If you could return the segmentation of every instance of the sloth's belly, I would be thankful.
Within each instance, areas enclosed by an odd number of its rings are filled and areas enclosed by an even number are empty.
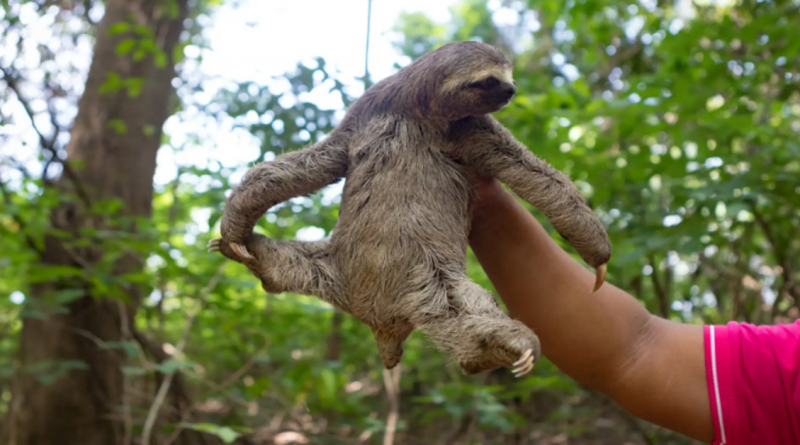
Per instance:
[[[360,288],[350,290],[359,293],[377,292],[384,293],[407,293],[411,275],[428,274],[435,276],[439,268],[463,270],[465,260],[470,219],[469,204],[472,187],[466,169],[437,153],[431,153],[429,157],[415,159],[411,162],[381,164],[384,170],[368,176],[364,173],[375,171],[376,165],[360,165],[355,167],[348,176],[340,209],[340,217],[332,240],[347,280]]]

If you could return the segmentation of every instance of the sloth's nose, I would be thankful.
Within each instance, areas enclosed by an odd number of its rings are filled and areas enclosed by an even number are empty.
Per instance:
[[[501,91],[502,94],[508,98],[512,97],[516,92],[516,87],[512,84],[507,84],[505,85],[504,85]]]

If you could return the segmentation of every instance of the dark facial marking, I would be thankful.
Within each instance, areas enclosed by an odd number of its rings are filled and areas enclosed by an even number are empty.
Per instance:
[[[495,76],[491,76],[483,80],[473,83],[469,85],[471,88],[475,88],[486,91],[494,89],[501,85],[501,83]]]
[[[487,99],[493,102],[503,102],[509,100],[516,92],[515,84],[503,82],[493,76],[490,76],[482,80],[468,84],[468,88],[480,90],[486,94]]]

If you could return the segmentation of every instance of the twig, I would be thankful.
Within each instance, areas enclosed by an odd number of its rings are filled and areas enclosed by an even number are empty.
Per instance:
[[[655,445],[655,441],[642,426],[639,422],[637,418],[614,403],[605,395],[589,387],[579,383],[578,386],[592,398],[598,401],[601,405],[599,415],[607,413],[612,415],[616,415],[622,418],[629,426],[633,431],[639,434],[644,442],[648,445]]]
[[[143,368],[152,371],[157,370],[157,365],[150,363],[144,353],[145,352],[149,353],[158,365],[170,359],[171,356],[163,350],[163,344],[152,340],[140,331],[134,329],[132,333],[134,339],[138,342],[140,346],[137,350],[140,354],[140,359],[144,365]],[[185,389],[182,380],[182,374],[174,376],[170,391],[173,397],[175,406],[174,411],[184,417],[188,417],[183,414],[191,413],[183,408],[191,405],[191,398]]]
[[[24,164],[16,159],[12,157],[3,157],[3,163],[9,162],[7,163],[13,164],[12,167],[18,170],[25,178],[29,180],[34,180],[33,176]]]
[[[35,113],[26,99],[21,95],[17,80],[12,76],[10,72],[4,68],[0,67],[0,71],[10,90],[14,92],[29,118],[33,129],[38,134],[41,146],[51,154],[51,160],[55,160],[61,164],[64,172],[70,180],[75,188],[77,194],[87,208],[91,206],[91,200],[77,174],[67,160],[61,159],[55,147],[55,139],[58,135],[57,129],[51,139],[46,138],[36,124],[34,117]]]
[[[34,117],[35,113],[29,103],[21,94],[19,86],[17,83],[17,79],[7,69],[0,67],[0,72],[2,72],[4,78],[10,90],[14,92],[18,100],[22,105],[31,122],[32,127],[39,137],[40,142],[43,147],[47,147],[52,146],[54,142],[53,138],[48,139],[39,128],[35,121]]]
[[[176,225],[175,222],[177,218],[179,202],[177,195],[177,191],[180,184],[180,177],[182,173],[182,167],[177,166],[177,174],[173,182],[170,187],[170,191],[173,201],[168,212],[168,227],[164,237],[168,243],[174,234]],[[165,325],[163,306],[166,295],[167,280],[162,270],[158,277],[158,290],[160,294],[160,298],[156,304],[156,311],[158,319],[158,331],[162,337],[164,333],[164,323]]]
[[[383,445],[393,445],[399,413],[400,399],[399,401],[400,364],[391,370],[383,369],[384,384],[389,402],[389,413],[387,417],[387,424],[384,438]]]
[[[370,79],[369,66],[370,35],[371,31],[372,4],[372,0],[367,0],[368,4],[367,17],[367,29],[365,47],[365,59],[364,76],[365,90],[369,88],[371,83]]]
[[[470,408],[462,417],[458,425],[445,441],[446,445],[455,445],[464,435],[468,434],[473,427],[476,419],[477,419],[477,406],[480,404],[476,395],[475,399]],[[477,383],[477,386],[484,387],[492,376],[494,372],[487,372],[482,375]]]
[[[71,332],[77,335],[85,338],[91,341],[100,348],[104,348],[107,343],[102,339],[93,333],[85,329],[79,328],[71,327],[65,324],[61,324],[62,327]]]
[[[48,113],[50,117],[50,122],[54,129],[53,134],[50,140],[50,146],[54,147],[59,135],[61,131],[61,127],[58,123],[56,117],[56,110],[53,109],[52,102],[48,102]],[[47,159],[42,169],[41,177],[43,181],[47,184],[49,181],[47,176],[50,166],[57,160],[55,156],[51,156],[50,159]]]
[[[475,404],[463,416],[460,421],[458,426],[444,442],[448,445],[455,445],[459,439],[468,433],[474,424],[477,416],[477,409]]]
[[[637,419],[632,415],[626,411],[621,409],[617,409],[617,411],[621,417],[625,420],[634,432],[638,433],[644,442],[648,445],[656,445],[653,439],[643,427],[639,423]]]
[[[177,426],[170,435],[164,443],[164,445],[171,445],[178,438],[180,434],[183,430],[182,425],[188,421],[189,421],[189,415],[190,415],[189,411],[184,411],[181,415],[181,419]]]
[[[637,55],[645,47],[640,40],[635,43],[625,48],[618,48],[618,52],[611,56],[605,67],[598,71],[598,79],[605,79],[613,70],[623,63]]]
[[[133,421],[131,413],[131,407],[128,394],[129,384],[128,376],[123,373],[122,380],[123,389],[122,394],[122,410],[124,430],[123,445],[130,445],[132,440],[132,427]],[[127,311],[125,306],[121,301],[117,301],[117,305],[119,309],[120,323],[120,332],[123,341],[129,341],[132,337],[131,332],[129,327]]]
[[[266,344],[262,349],[251,357],[244,365],[234,372],[220,384],[216,385],[209,384],[211,392],[220,392],[237,381],[254,366],[258,356],[260,356],[267,348]],[[189,412],[183,412],[181,415],[181,420],[165,442],[164,445],[169,445],[173,443],[184,429],[182,425],[189,420]]]
[[[64,173],[65,173],[75,188],[76,193],[87,208],[91,208],[91,200],[77,174],[68,161],[60,158],[56,149],[52,146],[44,146],[51,153],[52,159],[56,161],[62,165]]]
[[[92,267],[87,260],[83,258],[70,248],[63,242],[59,242],[59,244],[75,263],[88,270]],[[0,195],[2,195],[3,200],[6,205],[11,205],[12,203],[10,194],[3,186],[2,180],[0,182]],[[24,234],[27,244],[36,252],[40,255],[44,255],[44,251],[39,248],[31,237],[27,234]],[[30,172],[21,164],[17,161],[11,158],[6,158],[12,161],[18,170],[28,179],[32,179]],[[12,217],[22,230],[26,229],[26,224],[18,215],[14,214]],[[46,178],[42,178],[46,186],[51,183]]]
[[[751,210],[757,223],[764,233],[781,268],[781,274],[783,282],[781,287],[777,293],[771,309],[771,314],[773,321],[778,314],[779,310],[779,306],[787,292],[795,301],[796,305],[800,299],[800,293],[797,292],[793,278],[791,268],[790,259],[772,231],[771,227],[764,217],[757,209],[755,203],[751,203]]]
[[[266,344],[262,349],[252,356],[250,358],[247,362],[229,376],[222,382],[210,388],[212,392],[220,392],[237,381],[247,372],[255,365],[257,358],[269,347]]]
[[[171,385],[171,384],[176,371],[166,375],[159,388],[149,410],[143,429],[141,445],[150,445],[150,439],[155,422],[158,414]],[[204,302],[208,296],[216,286],[220,279],[224,265],[221,265],[206,287],[202,289],[198,297],[199,303],[195,311],[189,314],[182,337],[176,346],[174,355],[177,356],[181,354],[187,342],[194,320],[202,308]]]
[[[329,361],[338,361],[341,355],[342,341],[342,329],[341,327],[343,319],[343,315],[337,310],[335,310],[332,317],[330,332],[327,341],[327,349],[325,359]]]
[[[662,317],[667,318],[669,317],[669,298],[668,291],[660,280],[658,276],[657,264],[651,255],[649,262],[652,269],[651,278],[656,295],[658,299],[659,307]]]

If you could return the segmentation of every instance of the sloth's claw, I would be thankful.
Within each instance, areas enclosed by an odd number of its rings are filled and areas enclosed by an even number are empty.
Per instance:
[[[229,245],[230,247],[239,257],[250,260],[255,259],[247,250],[245,247],[239,244],[235,243],[230,243]]]
[[[532,349],[527,349],[523,354],[521,358],[513,364],[514,367],[512,371],[513,375],[518,378],[526,374],[532,370],[534,366],[534,362],[533,353]]]
[[[520,359],[512,364],[515,367],[525,362],[528,358],[532,356],[532,349],[527,349],[523,354]]]
[[[603,264],[598,266],[596,270],[596,279],[593,291],[593,293],[597,291],[603,284],[605,280],[607,269],[607,264]]]

